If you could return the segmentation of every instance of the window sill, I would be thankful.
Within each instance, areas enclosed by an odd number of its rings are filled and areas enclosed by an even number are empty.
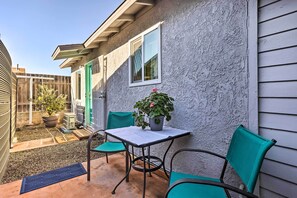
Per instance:
[[[162,83],[161,82],[161,80],[160,79],[156,79],[156,80],[145,81],[143,82],[133,83],[129,83],[129,87],[133,87],[144,86],[158,84]]]

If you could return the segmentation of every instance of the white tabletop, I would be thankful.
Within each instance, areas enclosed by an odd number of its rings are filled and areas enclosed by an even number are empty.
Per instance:
[[[142,130],[141,127],[133,126],[129,127],[128,127],[113,129],[106,130],[106,133],[111,136],[119,139],[123,141],[131,144],[135,146],[146,146],[165,141],[183,136],[188,135],[191,133],[188,131],[164,126],[162,131],[152,131],[149,129]]]

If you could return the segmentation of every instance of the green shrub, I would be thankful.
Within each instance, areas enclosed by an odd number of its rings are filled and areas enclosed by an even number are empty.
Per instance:
[[[57,92],[57,90],[55,90],[46,86],[47,85],[39,85],[38,88],[38,92],[37,97],[35,101],[35,104],[38,109],[45,112],[50,116],[54,115],[54,114],[59,112],[65,109],[65,107],[67,95],[62,94],[58,95]]]

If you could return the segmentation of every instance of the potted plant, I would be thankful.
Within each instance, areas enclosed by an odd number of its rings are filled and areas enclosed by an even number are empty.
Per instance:
[[[134,106],[134,108],[138,109],[133,114],[134,118],[135,116],[136,125],[142,127],[144,130],[146,126],[150,126],[151,130],[154,131],[159,131],[163,129],[163,122],[165,117],[167,121],[171,121],[171,113],[174,109],[173,103],[174,99],[166,94],[167,93],[158,92],[157,88],[154,88],[150,94],[150,95],[141,100],[137,102]],[[149,119],[149,124],[145,119],[146,115]]]
[[[39,85],[38,88],[37,99],[36,97],[35,103],[36,107],[47,114],[47,116],[42,117],[46,127],[55,127],[57,124],[58,118],[55,114],[65,109],[65,106],[67,95],[62,94],[58,95],[56,90],[55,90],[44,85]]]

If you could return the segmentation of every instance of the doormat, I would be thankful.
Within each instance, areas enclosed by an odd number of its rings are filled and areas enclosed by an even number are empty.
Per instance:
[[[86,174],[86,171],[80,162],[69,166],[50,171],[35,175],[23,178],[20,193],[21,194],[35,190],[41,188],[57,183],[63,181],[79,176]]]

